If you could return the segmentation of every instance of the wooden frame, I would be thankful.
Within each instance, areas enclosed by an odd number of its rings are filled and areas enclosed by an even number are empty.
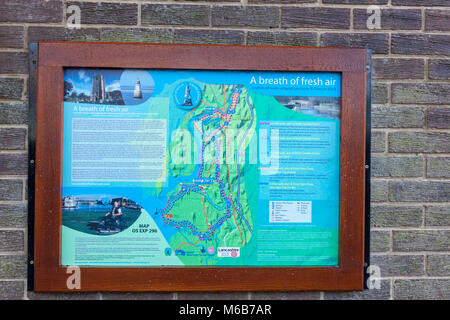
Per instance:
[[[35,258],[30,259],[30,269],[34,268],[34,290],[39,291],[70,291],[66,285],[68,275],[65,267],[60,266],[61,215],[54,216],[61,208],[62,164],[62,133],[63,67],[202,69],[278,71],[317,71],[340,72],[342,77],[341,120],[339,267],[276,267],[226,268],[216,267],[154,268],[81,268],[82,282],[81,291],[203,291],[342,290],[363,290],[364,273],[365,207],[366,97],[367,57],[365,49],[351,48],[318,48],[251,46],[138,44],[56,42],[42,42],[38,44],[37,65],[36,92],[36,152],[30,152],[31,173],[30,180],[30,206],[35,215],[29,218],[34,222],[34,243],[28,243]]]

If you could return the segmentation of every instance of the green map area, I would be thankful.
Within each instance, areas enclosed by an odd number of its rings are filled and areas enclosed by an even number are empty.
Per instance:
[[[199,104],[189,112],[179,126],[178,134],[173,135],[170,142],[169,179],[184,181],[177,184],[174,190],[169,191],[167,205],[160,213],[165,223],[179,230],[168,242],[175,253],[185,265],[212,265],[217,263],[220,255],[217,248],[242,248],[252,239],[253,223],[244,180],[244,160],[251,140],[255,134],[256,124],[256,115],[251,97],[242,85],[223,85],[205,84],[202,91],[202,98]],[[192,177],[192,182],[186,183],[186,177]],[[233,252],[230,257],[236,257],[237,252]],[[190,136],[195,138],[192,146]]]

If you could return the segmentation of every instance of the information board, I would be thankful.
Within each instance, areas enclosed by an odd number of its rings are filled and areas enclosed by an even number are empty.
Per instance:
[[[169,266],[334,266],[338,264],[340,101],[340,73],[292,72],[260,72],[172,70],[98,69],[65,69],[62,212],[62,265]]]
[[[36,291],[195,291],[316,290],[359,290],[363,288],[365,259],[368,255],[366,221],[368,174],[366,124],[367,91],[370,86],[366,67],[370,61],[365,49],[244,46],[42,42],[30,45],[30,142],[29,197],[30,223],[29,282]],[[69,285],[71,275],[81,281],[79,286]]]

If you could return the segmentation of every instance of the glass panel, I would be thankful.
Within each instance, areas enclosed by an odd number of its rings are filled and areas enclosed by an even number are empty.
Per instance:
[[[338,266],[340,117],[341,73],[229,71],[96,69],[65,69],[63,151],[62,265],[109,266]]]

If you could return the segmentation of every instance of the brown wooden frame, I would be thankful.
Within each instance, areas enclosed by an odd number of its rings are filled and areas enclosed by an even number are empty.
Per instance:
[[[60,265],[61,209],[62,165],[63,67],[173,69],[199,69],[285,71],[317,71],[340,72],[342,76],[341,119],[339,260],[338,267],[167,267],[123,268],[109,267],[81,268],[81,291],[220,291],[359,290],[363,290],[365,197],[366,89],[366,50],[357,48],[322,48],[254,46],[195,45],[93,43],[67,42],[40,42],[38,47],[36,103],[36,156],[34,202],[34,243],[29,243],[34,249],[34,287],[36,291],[78,291],[68,289],[66,268]]]

